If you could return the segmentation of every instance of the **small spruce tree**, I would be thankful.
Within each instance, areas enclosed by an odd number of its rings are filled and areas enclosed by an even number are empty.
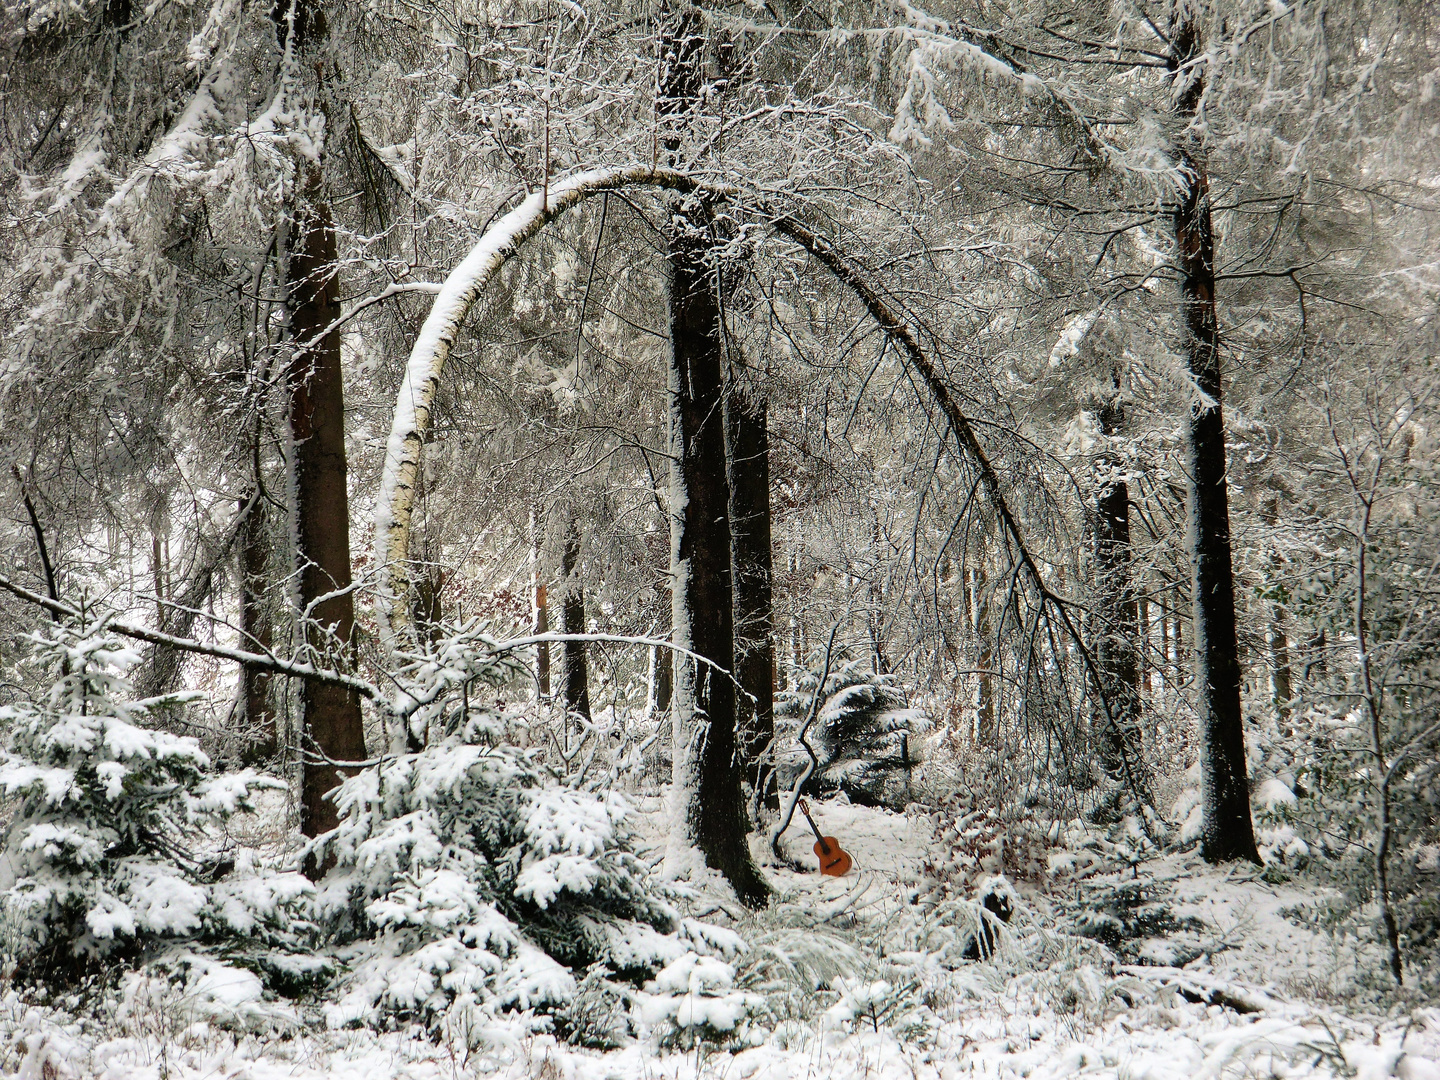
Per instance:
[[[103,621],[82,627],[59,624],[45,634],[31,635],[37,663],[57,673],[45,696],[0,707],[0,726],[9,736],[0,760],[0,791],[21,801],[0,839],[0,904],[15,940],[21,974],[37,977],[120,957],[136,956],[157,943],[218,941],[243,935],[251,942],[290,941],[296,928],[286,909],[310,890],[299,874],[234,873],[235,860],[215,843],[216,823],[249,806],[254,789],[284,786],[253,771],[215,775],[197,741],[148,726],[154,708],[183,701],[185,694],[135,701],[125,674],[141,661],[139,654],[108,633]]]

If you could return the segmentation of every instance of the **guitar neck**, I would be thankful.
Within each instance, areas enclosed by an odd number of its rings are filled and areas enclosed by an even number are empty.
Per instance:
[[[828,851],[828,846],[825,840],[810,814],[808,808],[802,807],[802,811],[813,832],[816,837],[818,843]]]

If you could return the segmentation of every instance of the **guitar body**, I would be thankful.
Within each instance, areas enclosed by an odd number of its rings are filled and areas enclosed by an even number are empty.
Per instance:
[[[839,877],[848,873],[853,864],[851,856],[840,848],[838,840],[832,836],[823,836],[811,816],[808,805],[804,799],[800,799],[797,804],[808,822],[817,839],[813,848],[819,860],[821,875]]]
[[[853,865],[851,856],[841,849],[836,838],[826,836],[812,846],[819,860],[821,875],[840,877],[847,874]]]

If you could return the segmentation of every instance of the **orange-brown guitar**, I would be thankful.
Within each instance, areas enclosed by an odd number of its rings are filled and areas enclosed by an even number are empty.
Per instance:
[[[814,850],[819,859],[821,875],[839,877],[845,875],[852,867],[852,857],[840,848],[838,841],[835,837],[822,836],[811,815],[805,800],[801,799],[797,804],[809,823],[817,838]]]

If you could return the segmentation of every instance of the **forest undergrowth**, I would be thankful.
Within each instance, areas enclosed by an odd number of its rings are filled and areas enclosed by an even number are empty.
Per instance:
[[[1256,742],[1257,812],[1266,866],[1210,868],[1184,845],[1184,793],[1167,844],[1157,845],[1132,814],[1105,823],[1061,816],[1039,783],[995,804],[982,759],[937,731],[921,741],[907,809],[855,804],[842,789],[813,805],[818,825],[843,840],[857,867],[839,880],[815,874],[809,833],[792,826],[773,851],[758,832],[751,844],[777,896],[764,911],[741,906],[720,875],[699,865],[668,871],[670,803],[639,747],[593,739],[588,760],[550,747],[521,751],[525,710],[456,699],[457,673],[505,678],[474,637],[458,636],[426,677],[447,689],[428,706],[431,746],[361,772],[338,793],[343,825],[325,840],[338,865],[314,888],[290,870],[301,856],[288,829],[291,794],[255,773],[215,773],[195,741],[144,726],[155,705],[129,701],[124,673],[135,661],[100,633],[37,638],[38,652],[63,653],[60,682],[30,724],[35,743],[14,742],[0,773],[8,791],[30,793],[8,831],[10,868],[29,869],[6,905],[0,1067],[26,1077],[315,1075],[580,1077],[1020,1075],[1363,1077],[1433,1080],[1440,1075],[1440,1014],[1428,993],[1435,970],[1417,953],[1408,990],[1392,989],[1370,913],[1346,891],[1343,861],[1300,839],[1309,826],[1293,787],[1285,746]],[[86,863],[84,828],[112,828],[135,824],[129,859]],[[180,848],[205,813],[222,815],[224,867]],[[94,804],[114,775],[128,797]],[[831,700],[854,699],[853,682],[841,678]],[[80,931],[63,922],[89,909]]]

